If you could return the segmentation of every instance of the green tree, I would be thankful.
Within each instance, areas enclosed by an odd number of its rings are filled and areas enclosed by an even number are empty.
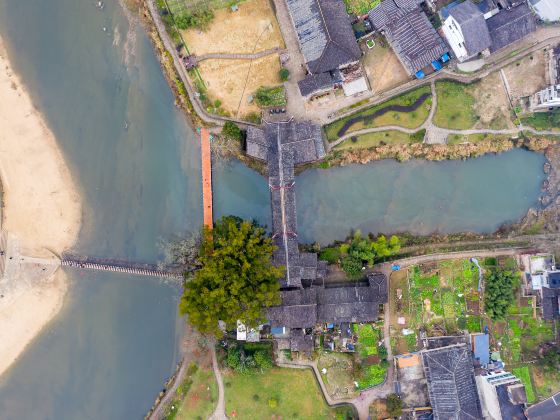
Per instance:
[[[519,278],[518,274],[508,270],[493,269],[488,272],[486,276],[485,297],[485,310],[489,317],[495,320],[503,319],[507,313],[508,307],[513,303],[515,296],[515,290],[518,285]]]
[[[343,258],[341,262],[341,267],[344,272],[351,278],[356,278],[361,274],[362,270],[362,265],[361,260],[353,256],[348,256]]]
[[[560,370],[560,347],[550,347],[543,353],[542,357],[539,361],[539,365],[542,366],[544,371],[549,373],[556,372]]]
[[[214,14],[212,10],[208,8],[197,8],[199,9],[185,11],[181,14],[175,17],[175,22],[178,28],[184,30],[191,28],[197,28],[203,30],[207,29],[214,17]]]
[[[401,416],[402,412],[402,401],[398,395],[396,394],[390,394],[387,398],[386,402],[387,406],[387,410],[388,414],[392,417],[397,417]]]
[[[225,137],[229,139],[240,141],[241,141],[242,137],[242,134],[240,128],[234,123],[230,121],[226,121],[222,129],[221,134]]]
[[[256,351],[253,355],[253,358],[256,364],[256,366],[263,370],[271,368],[273,365],[272,359],[269,353],[265,351],[261,350],[258,350],[260,351]]]
[[[279,72],[279,76],[281,81],[285,82],[289,80],[290,73],[288,69],[284,67],[282,67]]]
[[[279,281],[283,274],[284,268],[272,266],[271,259],[273,248],[272,240],[266,236],[265,230],[255,223],[230,216],[217,220],[213,231],[206,229],[203,232],[199,258],[202,268],[196,272],[192,278],[186,282],[180,304],[180,312],[187,315],[190,323],[202,333],[210,333],[220,336],[218,321],[223,321],[228,328],[234,328],[238,319],[249,328],[254,327],[265,320],[265,307],[280,304]]]

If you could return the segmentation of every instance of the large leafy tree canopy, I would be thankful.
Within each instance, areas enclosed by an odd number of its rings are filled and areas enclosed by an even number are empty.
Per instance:
[[[352,278],[359,276],[364,262],[371,266],[373,265],[375,261],[391,255],[400,250],[400,243],[398,237],[392,235],[388,242],[384,235],[380,235],[374,240],[362,236],[360,231],[356,231],[350,243],[342,244],[339,250],[343,256],[341,263],[342,269]]]
[[[489,317],[495,320],[503,319],[507,313],[507,308],[513,303],[515,296],[515,289],[517,288],[519,281],[519,275],[511,271],[495,269],[486,274],[485,299],[485,310]]]
[[[273,249],[272,240],[266,236],[265,230],[254,222],[244,221],[238,218],[230,216],[218,220],[213,231],[204,230],[200,254],[201,269],[196,272],[191,280],[186,282],[184,291],[180,304],[180,313],[188,315],[189,322],[201,332],[219,335],[218,320],[224,321],[228,328],[234,328],[238,319],[249,327],[253,327],[264,321],[265,307],[280,304],[279,281],[283,274],[283,269],[272,265],[271,260]]]

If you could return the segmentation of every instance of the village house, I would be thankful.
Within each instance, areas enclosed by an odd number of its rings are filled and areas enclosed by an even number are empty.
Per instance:
[[[323,281],[327,271],[327,262],[318,260],[316,253],[301,252],[298,247],[295,184],[295,166],[315,161],[326,155],[320,126],[309,122],[297,122],[292,118],[283,121],[265,121],[262,127],[249,127],[247,131],[246,149],[248,155],[267,162],[269,187],[271,196],[272,228],[272,237],[276,249],[273,254],[273,264],[285,267],[285,275],[280,281],[282,304],[268,309],[268,318],[279,349],[290,349],[294,351],[312,351],[314,342],[311,330],[317,324],[337,324],[355,322],[368,322],[378,320],[379,306],[388,301],[388,288],[386,276],[380,273],[369,274],[366,284],[352,284],[334,287],[324,287]],[[248,337],[249,332],[238,329],[240,337]]]
[[[469,0],[458,4],[454,3],[442,10],[441,14],[444,21],[442,29],[448,42],[451,47],[456,58],[461,62],[477,56],[481,54],[486,55],[493,53],[518,41],[536,30],[536,20],[529,6],[525,0],[484,0],[476,4]]]
[[[546,320],[560,319],[560,271],[556,268],[554,256],[546,255],[526,256],[528,270],[525,277],[526,280],[523,285],[523,291],[526,296],[533,296],[537,299],[536,306],[540,308],[541,317]]]
[[[296,32],[308,75],[297,84],[303,97],[308,98],[326,93],[337,87],[342,87],[346,95],[350,96],[368,90],[367,82],[359,63],[362,53],[359,47],[343,2],[339,0],[286,0],[290,16]]]
[[[481,402],[482,412],[485,419],[496,420],[526,420],[525,407],[527,403],[527,398],[525,388],[521,381],[512,374],[508,372],[499,370],[475,376]]]
[[[456,57],[460,61],[464,61],[484,52],[489,53],[489,49],[492,43],[487,25],[483,14],[475,4],[468,0],[450,9],[449,13],[442,26],[444,34]]]
[[[449,61],[448,48],[441,36],[437,32],[420,6],[423,0],[385,0],[369,12],[368,18],[375,30],[384,34],[393,49],[409,75],[421,78],[425,76],[426,68],[432,67],[435,71],[441,69],[443,63]]]
[[[433,349],[425,350],[421,352],[424,370],[427,381],[429,397],[435,420],[460,419],[482,419],[482,411],[475,380],[472,356],[468,346],[464,343]]]

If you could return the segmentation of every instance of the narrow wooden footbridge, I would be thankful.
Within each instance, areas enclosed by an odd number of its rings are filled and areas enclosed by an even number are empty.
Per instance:
[[[65,255],[60,261],[61,266],[66,267],[70,267],[78,269],[84,269],[137,275],[154,277],[178,280],[183,278],[181,271],[172,271],[162,270],[153,264],[134,263],[130,262],[87,257],[79,257],[71,255]]]

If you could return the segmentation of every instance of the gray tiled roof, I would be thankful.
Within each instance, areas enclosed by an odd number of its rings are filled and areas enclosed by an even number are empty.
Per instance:
[[[467,345],[461,344],[430,350],[422,350],[422,358],[425,374],[427,379],[429,396],[435,420],[446,420],[450,419],[463,420],[477,420],[482,418],[482,413],[474,376],[474,369],[471,354]]]
[[[486,21],[489,30],[492,43],[490,50],[494,52],[511,44],[536,31],[536,21],[528,5],[525,2],[508,10],[504,9]]]
[[[450,9],[449,13],[457,22],[461,27],[461,31],[465,40],[465,46],[469,56],[473,56],[485,50],[490,47],[492,42],[490,36],[486,22],[482,13],[470,0],[466,1]]]
[[[282,326],[292,328],[308,328],[314,326],[317,322],[328,323],[355,322],[369,322],[378,319],[379,305],[387,302],[387,294],[382,291],[387,291],[387,277],[380,272],[376,277],[375,284],[367,286],[358,286],[352,285],[326,288],[322,287],[313,287],[306,289],[285,290],[281,292],[282,300],[282,306],[268,308],[268,318],[272,326]]]
[[[560,289],[553,289],[545,287],[542,287],[541,294],[542,292],[542,300],[541,304],[542,308],[542,315],[543,319],[550,320],[560,318],[560,307],[559,303],[560,295]]]
[[[361,53],[352,29],[350,19],[346,12],[344,4],[341,0],[286,0],[290,15],[298,36],[301,50],[309,69],[310,73],[323,73],[337,68],[343,65],[359,60]]]
[[[316,254],[304,254],[300,255],[297,238],[297,220],[294,165],[315,161],[324,156],[325,151],[320,127],[309,122],[296,122],[291,120],[282,122],[270,123],[266,122],[263,128],[249,127],[247,135],[247,153],[259,159],[266,155],[271,199],[272,227],[273,241],[277,249],[273,252],[273,260],[275,264],[286,268],[286,275],[281,281],[281,287],[301,287],[301,278],[312,280],[324,274],[324,271],[317,272],[317,261]]]
[[[406,2],[404,7],[400,7],[394,0],[385,0],[370,12],[368,17],[373,26],[378,30],[384,31],[388,41],[409,73],[414,74],[442,56],[447,50],[446,44],[429,21],[425,13],[413,2]]]
[[[308,96],[314,93],[327,89],[332,88],[334,84],[332,76],[329,72],[322,73],[309,75],[305,78],[297,83],[302,96]]]

